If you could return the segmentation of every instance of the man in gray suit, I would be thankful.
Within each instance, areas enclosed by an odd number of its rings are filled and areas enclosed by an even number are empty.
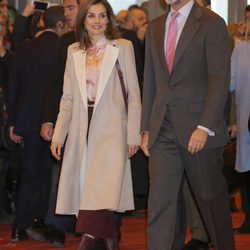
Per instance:
[[[225,180],[221,170],[223,162],[222,157],[223,147],[227,142],[228,138],[226,126],[223,117],[223,109],[227,98],[230,75],[230,55],[229,40],[226,25],[222,18],[206,8],[202,8],[193,0],[165,0],[171,7],[168,12],[150,23],[146,40],[146,56],[144,80],[143,105],[141,130],[143,134],[141,147],[145,154],[149,156],[150,189],[148,209],[148,250],[159,250],[182,249],[184,242],[184,233],[178,238],[176,232],[183,213],[182,190],[184,173],[190,184],[197,202],[210,237],[217,250],[230,250],[235,249]]]

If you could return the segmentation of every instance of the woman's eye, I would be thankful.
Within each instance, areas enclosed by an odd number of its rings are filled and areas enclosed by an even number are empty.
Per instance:
[[[92,14],[88,14],[88,18],[93,18],[95,16]]]

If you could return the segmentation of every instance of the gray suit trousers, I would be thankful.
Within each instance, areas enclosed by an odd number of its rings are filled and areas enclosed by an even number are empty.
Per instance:
[[[178,200],[183,187],[184,170],[188,179],[199,207],[211,240],[217,250],[235,250],[234,246],[233,235],[226,183],[222,171],[222,166],[223,162],[222,157],[223,148],[204,149],[196,154],[192,155],[183,147],[178,143],[172,123],[171,113],[167,112],[157,138],[153,146],[150,150],[149,167],[150,181],[150,185],[148,209],[148,250],[163,250],[180,249],[184,242],[183,236],[179,238],[180,242],[176,242],[176,222],[177,224],[180,209]]]

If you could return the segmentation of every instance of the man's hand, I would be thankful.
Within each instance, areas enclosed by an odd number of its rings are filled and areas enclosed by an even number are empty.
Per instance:
[[[51,148],[52,155],[58,160],[61,160],[61,154],[62,148],[62,144],[58,142],[54,142],[52,143],[50,148]]]
[[[139,27],[139,29],[137,31],[137,36],[139,40],[144,41],[145,39],[146,32],[148,27],[148,24],[144,24],[143,26]]]
[[[53,135],[54,129],[52,124],[48,123],[43,123],[41,126],[40,134],[42,138],[46,141],[51,141]]]
[[[142,136],[141,147],[141,148],[145,155],[149,157],[150,156],[148,148],[148,139],[149,137],[148,132],[144,132]]]
[[[35,5],[34,5],[33,1],[29,2],[28,2],[24,9],[22,13],[22,16],[27,17],[28,17],[33,13]]]
[[[208,134],[207,132],[199,128],[197,128],[192,134],[190,140],[188,144],[188,151],[192,154],[194,154],[200,151],[204,148],[205,143],[207,142]]]
[[[23,138],[20,136],[14,133],[14,127],[12,126],[10,127],[9,128],[9,133],[10,139],[14,142],[19,144],[22,143]]]
[[[139,146],[137,145],[128,145],[128,157],[131,158],[136,152],[137,154],[137,152],[139,148]]]
[[[237,125],[235,124],[230,126],[229,126],[228,130],[230,133],[231,138],[233,139],[237,137]]]

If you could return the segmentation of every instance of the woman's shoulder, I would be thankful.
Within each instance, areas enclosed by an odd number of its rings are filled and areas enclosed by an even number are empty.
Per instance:
[[[128,40],[123,38],[119,38],[115,40],[117,45],[118,46],[123,47],[121,46],[127,47],[125,46],[130,46],[132,44],[131,41]]]
[[[73,53],[79,50],[80,50],[80,43],[79,42],[76,42],[72,43],[72,44],[68,46],[68,51],[69,53]]]
[[[250,45],[250,41],[246,40],[245,40],[238,42],[235,46],[235,48],[239,50],[243,50]]]

